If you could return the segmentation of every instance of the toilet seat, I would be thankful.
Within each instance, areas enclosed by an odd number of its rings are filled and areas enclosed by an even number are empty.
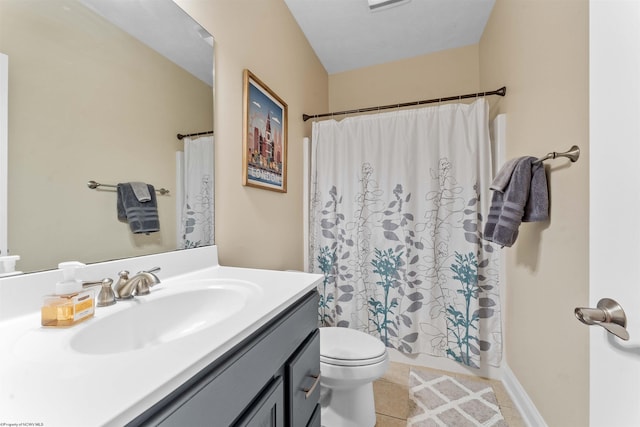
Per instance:
[[[340,327],[322,327],[320,330],[320,361],[327,364],[339,366],[365,366],[380,363],[386,360],[387,356],[387,351],[385,346],[381,341],[374,337],[363,332],[352,329]]]

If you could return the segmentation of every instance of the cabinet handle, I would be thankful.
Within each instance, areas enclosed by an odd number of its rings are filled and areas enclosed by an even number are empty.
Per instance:
[[[313,384],[310,388],[303,388],[302,391],[305,392],[305,399],[308,399],[314,391],[318,384],[322,375],[318,374],[316,375],[312,375],[308,376],[315,379],[315,380]]]

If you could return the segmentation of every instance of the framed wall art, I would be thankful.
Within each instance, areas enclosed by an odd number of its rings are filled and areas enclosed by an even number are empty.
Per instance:
[[[244,90],[243,111],[243,185],[260,188],[283,193],[287,191],[287,104],[246,68],[243,73]]]

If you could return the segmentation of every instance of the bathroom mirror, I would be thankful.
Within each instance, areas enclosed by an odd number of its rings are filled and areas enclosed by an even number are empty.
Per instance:
[[[176,152],[183,150],[183,143],[175,136],[213,130],[213,38],[172,0],[0,0],[0,52],[8,55],[8,247],[10,254],[21,255],[16,269],[26,272],[56,268],[59,262],[73,260],[89,263],[175,250],[177,246],[177,217]],[[128,224],[118,221],[116,213],[116,193],[113,188],[89,189],[86,183],[91,180],[110,185],[139,180],[170,191],[168,195],[157,195],[161,231],[147,235],[131,233]]]

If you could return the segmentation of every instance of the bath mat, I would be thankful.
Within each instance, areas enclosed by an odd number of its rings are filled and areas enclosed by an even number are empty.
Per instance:
[[[407,419],[407,427],[434,427],[438,426],[473,427],[481,426],[502,427],[508,427],[499,408],[493,388],[489,384],[471,379],[450,377],[442,374],[424,371],[411,368],[409,376],[409,386],[410,408],[409,415]]]

